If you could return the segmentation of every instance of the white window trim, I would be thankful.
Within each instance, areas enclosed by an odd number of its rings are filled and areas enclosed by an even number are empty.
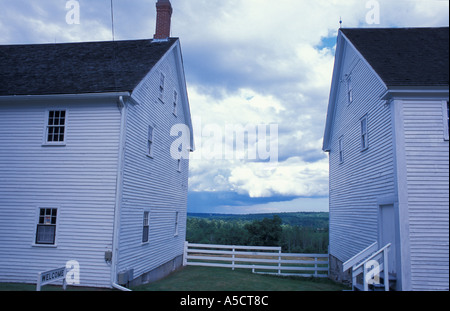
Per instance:
[[[341,136],[338,140],[338,154],[339,164],[343,164],[345,160],[344,148],[344,144],[343,139],[344,141],[344,136]],[[342,156],[341,158],[341,154],[342,152]]]
[[[360,136],[361,142],[360,140],[361,146],[361,151],[365,151],[365,150],[369,149],[369,133],[368,120],[368,116],[366,115],[360,119]],[[366,131],[367,132],[363,133],[362,123],[364,119],[366,122]],[[363,146],[363,137],[365,134],[365,146]]]
[[[178,211],[176,211],[175,218],[175,228],[174,237],[177,237],[179,234],[179,226],[180,212]]]
[[[142,216],[143,214],[142,223],[142,230],[141,241],[142,245],[146,245],[150,243],[150,224],[151,214],[150,210],[144,210]],[[146,225],[148,228],[147,239],[148,240],[144,242],[143,239],[143,230]],[[144,224],[145,216],[146,212],[147,214],[148,212],[147,225]]]
[[[160,72],[160,79],[158,91],[159,91],[158,99],[163,103],[164,103],[164,94],[165,90],[166,78],[164,74],[165,73]]]
[[[31,246],[33,247],[44,248],[57,248],[58,246],[58,231],[60,226],[61,212],[61,208],[58,206],[51,205],[47,205],[45,206],[40,206],[36,207],[34,226],[33,234],[33,238]],[[37,227],[39,224],[40,210],[42,209],[56,209],[57,211],[56,222],[55,237],[54,241],[55,240],[54,244],[40,244],[36,243]]]
[[[45,147],[63,147],[67,145],[67,132],[69,116],[69,110],[66,108],[48,108],[50,109],[46,109],[45,113],[43,139],[42,146]],[[51,111],[65,111],[65,115],[64,136],[64,141],[62,142],[48,142],[48,138],[49,118],[49,112]]]
[[[444,139],[445,141],[449,141],[449,127],[448,123],[449,117],[448,105],[448,101],[443,101],[442,104],[443,117],[444,135]]]
[[[177,160],[177,172],[181,173],[182,171],[182,160],[181,158]]]
[[[147,139],[147,156],[150,158],[154,158],[154,154],[155,136],[155,132],[156,130],[154,126],[150,125],[148,126]],[[150,127],[152,130],[152,137],[150,137]]]
[[[177,117],[178,115],[178,94],[176,90],[174,90],[173,107],[173,112],[172,110],[173,115]]]
[[[351,75],[348,75],[347,80],[347,101],[348,105],[352,104],[354,100],[353,88],[353,84],[352,80]]]

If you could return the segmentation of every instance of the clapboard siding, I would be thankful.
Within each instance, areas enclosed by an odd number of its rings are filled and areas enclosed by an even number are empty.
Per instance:
[[[134,268],[134,278],[154,269],[183,254],[183,247],[185,239],[187,204],[188,166],[188,160],[182,160],[182,170],[178,173],[178,162],[170,156],[170,147],[175,138],[170,136],[170,131],[173,125],[186,123],[182,103],[187,100],[184,87],[181,83],[178,62],[179,45],[168,52],[133,93],[132,97],[136,104],[130,104],[127,113],[127,123],[124,163],[123,190],[120,225],[120,244],[118,272]],[[144,211],[150,212],[149,243],[142,243],[142,236]],[[153,159],[147,156],[148,126],[154,127]],[[161,72],[165,75],[164,102],[159,101],[159,85]],[[176,117],[173,113],[173,94],[175,90],[178,94],[178,113]],[[179,234],[174,237],[176,212],[179,212]]]
[[[364,60],[358,55],[352,46],[345,42],[342,67],[339,78],[331,140],[330,161],[330,254],[344,262],[377,240],[378,220],[378,198],[394,194],[394,169],[391,118],[389,107],[379,97],[386,89]],[[361,152],[360,121],[366,115],[368,120],[369,149]],[[346,74],[351,74],[354,101],[348,105]],[[343,136],[344,154],[344,162],[340,164],[338,141]]]
[[[447,116],[443,116],[442,101],[403,101],[405,149],[407,172],[407,182],[409,217],[411,265],[411,285],[414,290],[449,289],[449,194],[448,190],[449,182],[449,144],[444,139],[444,121]]]
[[[36,282],[37,273],[63,265],[70,260],[79,260],[82,285],[104,287],[110,285],[110,266],[104,261],[104,251],[112,249],[112,245],[120,120],[120,115],[116,102],[97,99],[96,100],[62,101],[55,100],[0,103],[0,282]],[[47,109],[62,108],[67,109],[67,126],[66,147],[53,147],[43,146]],[[34,246],[38,212],[38,208],[58,208],[56,243],[56,247]]]

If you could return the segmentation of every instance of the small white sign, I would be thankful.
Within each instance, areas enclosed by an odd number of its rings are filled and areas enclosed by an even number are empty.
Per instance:
[[[42,286],[52,283],[53,283],[59,280],[63,280],[63,289],[66,290],[66,267],[63,267],[56,269],[38,273],[38,275],[36,291],[40,291]]]

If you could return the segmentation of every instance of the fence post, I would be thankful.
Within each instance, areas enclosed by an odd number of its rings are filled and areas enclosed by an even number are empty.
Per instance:
[[[314,264],[315,270],[315,274],[314,274],[316,278],[318,275],[318,257],[314,257],[315,265]]]
[[[232,260],[233,258],[232,263],[232,271],[236,270],[235,269],[235,249],[233,246],[232,253]]]
[[[281,266],[281,248],[279,249],[278,264],[278,269],[279,267],[278,272],[278,274],[281,275],[281,268],[280,270]]]
[[[185,241],[184,246],[183,262],[183,266],[187,266],[187,262],[188,246],[189,242],[187,241]]]

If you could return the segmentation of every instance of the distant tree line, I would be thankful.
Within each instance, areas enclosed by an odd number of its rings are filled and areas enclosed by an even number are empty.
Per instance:
[[[295,253],[328,253],[328,226],[321,228],[300,226],[283,223],[282,219],[277,214],[270,218],[256,219],[251,221],[234,219],[213,219],[189,217],[187,221],[187,240],[192,243],[231,245],[268,246],[281,246],[284,252]]]

